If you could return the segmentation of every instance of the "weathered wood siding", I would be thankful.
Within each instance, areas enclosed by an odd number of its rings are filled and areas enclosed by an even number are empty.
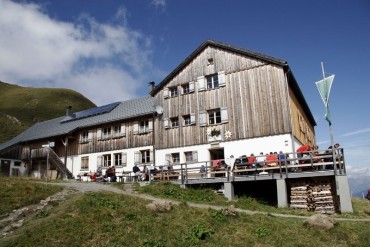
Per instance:
[[[293,134],[301,143],[305,145],[316,146],[314,126],[312,126],[308,120],[308,118],[305,113],[298,101],[292,90],[289,90],[290,98],[290,102],[292,118],[293,128]]]
[[[288,94],[286,81],[283,68],[259,60],[211,47],[208,47],[202,52],[170,81],[165,87],[178,87],[180,96],[164,98],[164,90],[159,91],[155,96],[159,105],[163,105],[164,111],[162,118],[156,121],[156,148],[167,148],[207,143],[206,127],[199,127],[199,112],[224,107],[228,108],[228,123],[214,125],[222,132],[222,139],[225,131],[230,131],[232,135],[231,140],[281,134],[291,132]],[[214,74],[221,71],[225,72],[225,86],[211,90],[198,91],[197,80],[198,76],[205,76]],[[165,129],[163,120],[179,116],[180,127]],[[182,116],[195,113],[196,119],[196,125],[182,126]],[[181,95],[181,85],[194,82],[195,88],[193,93]],[[213,64],[209,66],[209,58],[213,58]]]
[[[84,154],[117,150],[121,150],[144,146],[148,146],[153,145],[153,131],[142,133],[134,133],[134,124],[143,120],[148,120],[152,121],[152,118],[144,118],[142,119],[134,119],[129,122],[125,122],[103,125],[101,127],[97,128],[82,130],[76,134],[77,141],[79,140],[81,134],[85,131],[90,131],[91,135],[91,139],[87,141],[78,141],[76,143],[78,150],[76,154]],[[112,135],[107,138],[98,138],[98,129],[101,128],[101,129],[111,127],[112,129]],[[122,125],[122,123],[125,127],[125,136],[113,136],[113,126]]]

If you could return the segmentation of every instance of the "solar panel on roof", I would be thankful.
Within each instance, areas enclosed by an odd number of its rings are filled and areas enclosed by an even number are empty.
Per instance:
[[[120,102],[117,102],[113,103],[98,107],[82,111],[74,113],[75,117],[71,118],[64,119],[62,122],[67,122],[76,120],[80,119],[94,116],[103,114],[108,113],[111,111],[120,104]]]

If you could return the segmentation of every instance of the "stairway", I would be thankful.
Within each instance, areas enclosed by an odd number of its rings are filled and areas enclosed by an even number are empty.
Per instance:
[[[71,171],[67,170],[69,169],[65,167],[65,165],[59,157],[53,150],[49,148],[49,160],[54,164],[56,168],[59,173],[64,175],[63,177],[66,177],[69,179],[74,179],[74,177]],[[66,172],[66,176],[65,176],[65,172]]]

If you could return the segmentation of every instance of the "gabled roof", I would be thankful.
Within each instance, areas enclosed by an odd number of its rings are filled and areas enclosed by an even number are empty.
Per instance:
[[[155,101],[153,97],[149,96],[143,97],[126,101],[117,103],[118,104],[114,109],[109,112],[69,121],[63,121],[67,117],[64,116],[38,123],[29,128],[11,140],[0,145],[0,150],[4,149],[19,143],[65,135],[69,134],[74,131],[83,128],[94,126],[98,126],[107,123],[135,118],[135,117],[149,115],[155,113]],[[78,117],[79,112],[76,113]],[[89,110],[95,109],[93,108]]]
[[[273,64],[278,65],[283,67],[285,72],[288,74],[288,84],[292,89],[300,103],[312,125],[316,127],[316,122],[311,112],[300,88],[295,78],[286,61],[270,56],[242,48],[241,48],[227,44],[213,40],[206,40],[193,52],[178,66],[166,77],[149,93],[154,96],[166,85],[170,82],[173,77],[175,76],[183,69],[197,56],[206,48],[210,46],[222,49],[228,51],[247,56],[261,60]]]

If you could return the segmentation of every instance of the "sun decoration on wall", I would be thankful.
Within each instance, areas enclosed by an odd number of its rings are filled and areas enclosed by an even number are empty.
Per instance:
[[[232,132],[229,130],[225,132],[225,138],[227,139],[231,139],[232,135]]]

